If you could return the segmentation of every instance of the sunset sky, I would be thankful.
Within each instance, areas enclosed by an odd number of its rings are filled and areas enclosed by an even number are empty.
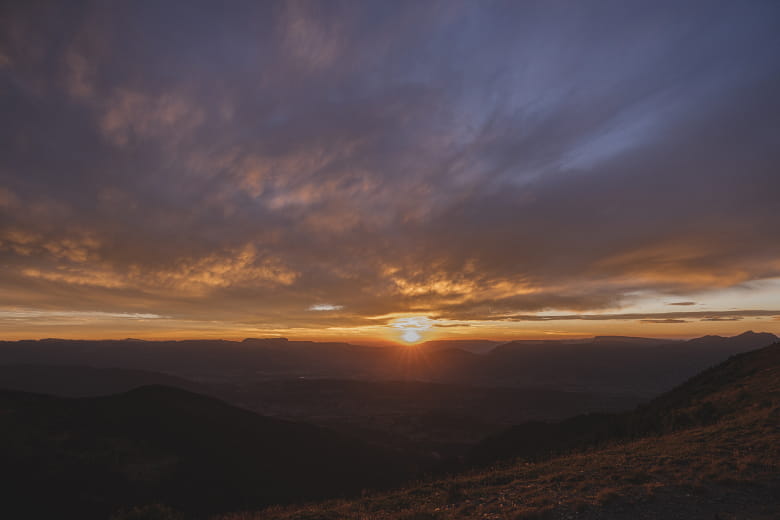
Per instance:
[[[0,338],[238,338],[270,336],[369,343],[457,338],[556,338],[616,335],[687,337],[754,330],[780,333],[780,3],[773,1],[507,1],[374,1],[370,2],[2,2],[0,18]]]

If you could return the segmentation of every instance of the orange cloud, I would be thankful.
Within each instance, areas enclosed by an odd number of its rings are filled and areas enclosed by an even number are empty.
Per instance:
[[[203,123],[205,116],[204,111],[180,93],[169,93],[157,96],[151,96],[140,92],[127,89],[118,89],[109,101],[100,119],[100,128],[104,135],[116,145],[124,147],[133,136],[142,139],[162,139],[175,142],[180,140],[192,132]]]

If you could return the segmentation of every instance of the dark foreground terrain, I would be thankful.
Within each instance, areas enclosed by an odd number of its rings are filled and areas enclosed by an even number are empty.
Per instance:
[[[435,467],[417,452],[380,442],[367,442],[350,433],[258,414],[199,393],[223,394],[241,406],[315,418],[316,412],[329,419],[401,413],[402,421],[434,411],[481,410],[486,416],[533,402],[534,396],[520,390],[411,382],[308,380],[261,381],[237,385],[189,381],[170,375],[125,370],[59,366],[10,366],[0,369],[0,383],[13,390],[0,390],[0,480],[3,492],[3,518],[158,519],[289,520],[383,519],[387,520],[568,518],[780,518],[780,343],[771,346],[737,355],[628,413],[587,413],[557,422],[527,421],[469,445],[460,461]],[[448,435],[447,422],[423,426],[431,437]],[[26,392],[21,389],[75,396],[68,398]],[[97,397],[101,392],[123,392]],[[380,491],[403,485],[398,491]]]
[[[353,495],[366,488],[398,484],[413,475],[414,468],[400,456],[318,427],[263,417],[212,398],[169,387],[151,386],[108,397],[67,399],[10,391],[0,391],[0,480],[2,484],[2,517],[7,518],[56,518],[105,519],[115,510],[141,503],[163,502],[198,517],[205,517],[208,513],[320,498]]]
[[[582,447],[564,455],[532,462],[522,458],[466,474],[413,485],[392,493],[376,494],[359,500],[327,502],[313,505],[225,515],[222,520],[386,519],[393,520],[480,519],[699,519],[703,520],[750,519],[768,520],[780,518],[780,343],[757,351],[739,355],[693,379],[639,412],[653,426],[644,434],[636,429],[629,440],[621,430],[614,441],[600,440],[601,447]],[[516,437],[522,426],[511,432]]]

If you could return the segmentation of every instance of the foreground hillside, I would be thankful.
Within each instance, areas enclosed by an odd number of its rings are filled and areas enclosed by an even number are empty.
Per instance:
[[[3,484],[0,517],[20,519],[57,518],[104,519],[117,510],[137,504],[163,502],[197,517],[221,511],[357,494],[365,487],[396,485],[409,476],[410,469],[396,455],[315,426],[267,418],[208,397],[173,388],[151,386],[112,396],[93,398],[65,399],[12,391],[0,391],[0,480]]]
[[[580,519],[661,519],[665,518],[722,519],[775,519],[780,517],[780,343],[754,352],[740,355],[702,374],[682,387],[654,402],[655,412],[671,417],[700,417],[699,421],[679,422],[662,435],[654,435],[628,442],[616,442],[600,449],[571,454],[534,463],[521,460],[493,469],[417,485],[392,493],[377,495],[354,501],[336,501],[308,506],[222,516],[221,520],[386,519],[390,520],[575,518]]]
[[[631,411],[619,413],[591,413],[552,423],[538,421],[518,425],[502,433],[483,440],[470,455],[473,463],[484,464],[504,459],[519,457],[529,460],[544,458],[578,449],[591,448],[606,443],[668,433],[695,426],[704,426],[741,411],[744,404],[760,397],[759,389],[752,395],[744,391],[742,380],[750,378],[756,371],[777,363],[775,351],[771,349],[757,351],[747,355],[736,356],[726,362],[702,372],[676,388]],[[720,396],[731,385],[736,385],[740,390],[740,400],[725,399]]]

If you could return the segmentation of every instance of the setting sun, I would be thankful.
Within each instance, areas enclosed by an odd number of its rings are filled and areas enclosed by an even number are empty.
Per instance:
[[[392,322],[392,327],[401,330],[401,339],[405,342],[411,344],[417,343],[423,339],[423,332],[429,330],[433,324],[432,320],[424,316],[418,316],[414,317],[402,318]]]
[[[421,339],[421,335],[415,330],[408,329],[404,331],[402,335],[403,340],[409,343],[416,343]]]

